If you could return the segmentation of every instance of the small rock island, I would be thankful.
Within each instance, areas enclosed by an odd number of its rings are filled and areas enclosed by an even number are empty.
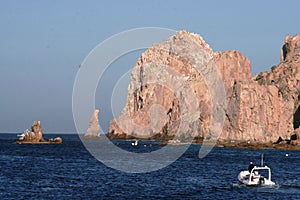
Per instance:
[[[17,135],[19,136],[19,140],[14,143],[17,144],[61,144],[62,142],[62,138],[58,137],[54,138],[51,138],[47,140],[44,139],[43,136],[42,130],[41,123],[40,121],[34,121],[31,127],[31,131],[27,130],[22,134],[21,135]]]
[[[99,110],[97,109],[95,109],[91,117],[89,124],[89,126],[84,136],[83,137],[84,140],[100,140],[101,138],[99,134],[100,134],[100,126],[98,121],[99,119]]]

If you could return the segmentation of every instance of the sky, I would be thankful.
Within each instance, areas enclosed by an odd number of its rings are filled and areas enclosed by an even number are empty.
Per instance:
[[[214,51],[221,51],[237,49],[250,59],[253,74],[268,70],[274,65],[279,63],[280,50],[286,35],[300,34],[299,16],[300,12],[300,1],[255,1],[214,1],[181,1],[177,0],[125,1],[57,1],[30,1],[0,0],[0,133],[21,132],[30,127],[34,120],[41,120],[44,132],[51,133],[76,133],[72,112],[72,94],[74,82],[80,65],[91,50],[106,39],[113,35],[133,28],[146,27],[160,27],[178,30],[184,30],[200,34]],[[142,51],[136,51],[122,57],[112,64],[111,71],[106,73],[106,78],[99,85],[97,92],[95,106],[100,109],[100,124],[104,131],[107,131],[109,121],[112,117],[110,109],[110,99],[111,89],[116,80],[112,80],[115,76],[118,77],[132,68]],[[126,91],[120,99],[120,105],[124,105],[126,97]]]

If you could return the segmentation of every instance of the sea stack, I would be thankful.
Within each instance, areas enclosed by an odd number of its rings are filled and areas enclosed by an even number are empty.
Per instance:
[[[84,136],[84,139],[100,139],[99,132],[100,134],[100,128],[98,120],[99,119],[98,114],[99,116],[99,110],[97,109],[95,109],[91,117],[89,124],[89,126]]]

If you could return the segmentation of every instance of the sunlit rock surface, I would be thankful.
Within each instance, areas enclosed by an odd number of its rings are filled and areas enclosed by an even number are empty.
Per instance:
[[[89,126],[84,136],[84,139],[100,139],[99,133],[100,134],[99,117],[99,110],[97,109],[95,109],[91,117],[89,124]]]
[[[280,137],[289,140],[291,136],[300,125],[299,93],[300,79],[300,57],[299,53],[300,39],[298,35],[286,37],[281,52],[281,61],[277,66],[273,66],[270,71],[260,73],[252,78],[250,61],[241,53],[235,49],[223,52],[214,52],[201,36],[184,31],[178,31],[175,35],[163,42],[155,44],[144,52],[138,60],[132,72],[130,84],[128,88],[128,96],[126,104],[121,114],[118,118],[111,120],[108,136],[112,138],[124,137],[124,135],[146,138],[172,138],[175,134],[179,134],[181,139],[194,137],[201,138],[208,138],[213,115],[211,102],[213,95],[211,95],[203,75],[210,70],[209,66],[214,66],[221,76],[226,94],[226,105],[224,109],[225,120],[217,139],[221,141],[230,141],[275,142]],[[198,112],[191,112],[195,108]],[[185,119],[189,123],[182,123]],[[178,84],[183,84],[181,88]]]
[[[19,136],[19,140],[16,142],[14,143],[21,144],[58,144],[62,143],[62,138],[58,137],[49,139],[50,140],[45,140],[43,137],[42,129],[40,121],[34,121],[31,127],[31,131],[27,130],[23,133],[21,135],[17,135]]]

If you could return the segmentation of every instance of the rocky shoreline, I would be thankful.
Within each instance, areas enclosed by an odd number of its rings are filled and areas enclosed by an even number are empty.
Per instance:
[[[99,136],[93,136],[89,135],[85,135],[81,137],[83,140],[104,140]]]
[[[251,143],[245,142],[229,141],[231,142],[218,141],[216,145],[226,147],[240,148],[259,149],[261,150],[271,148],[278,150],[300,150],[300,145],[296,144],[289,144],[285,143],[275,144],[271,142],[263,143]]]
[[[300,150],[300,144],[299,140],[288,140],[273,142],[253,142],[249,141],[225,140],[219,140],[217,141],[207,141],[206,140],[205,145],[210,146],[215,146],[231,148],[244,148],[260,150],[272,148],[278,150]],[[162,135],[158,134],[157,134],[151,137],[145,138],[136,137],[124,134],[121,134],[117,136],[115,135],[109,135],[109,134],[107,135],[110,140],[130,140],[153,141],[161,141],[161,146],[168,145],[172,145],[176,146],[181,145],[190,144],[190,142],[186,141],[182,141],[178,139],[173,139],[175,138],[167,136],[163,137]],[[203,143],[203,138],[194,138],[191,143],[196,144],[202,145]]]
[[[56,140],[58,141],[51,141],[47,140],[49,141],[41,141],[37,142],[27,141],[17,141],[13,143],[15,144],[62,144],[62,141]]]

